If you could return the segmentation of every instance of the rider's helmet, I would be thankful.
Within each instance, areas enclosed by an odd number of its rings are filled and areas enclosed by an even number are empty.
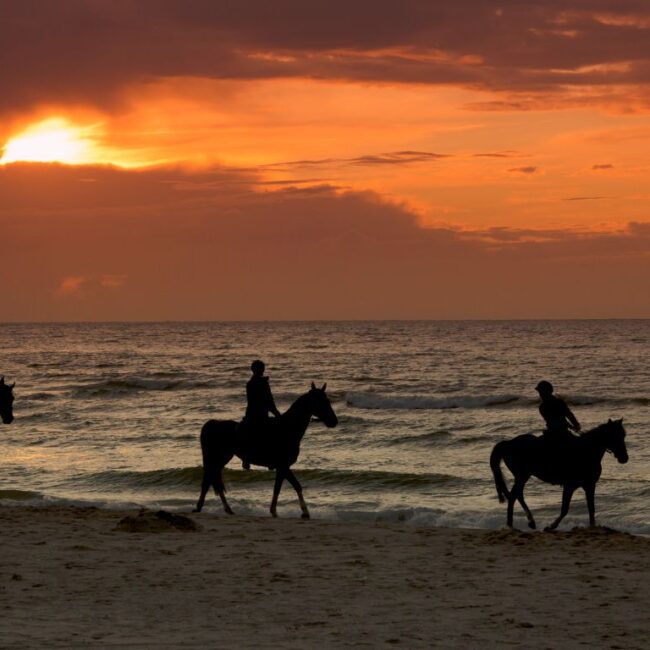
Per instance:
[[[251,370],[255,375],[259,375],[259,376],[263,375],[263,374],[265,370],[265,366],[264,362],[258,359],[258,360],[253,361],[251,365]]]
[[[541,394],[552,394],[554,390],[553,386],[550,381],[542,380],[536,386],[535,390]]]

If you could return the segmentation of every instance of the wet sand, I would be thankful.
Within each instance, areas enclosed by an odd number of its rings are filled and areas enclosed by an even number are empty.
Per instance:
[[[12,647],[277,648],[401,647],[406,648],[650,648],[650,539],[600,529],[550,533],[417,528],[413,526],[224,516],[206,512],[191,518],[201,526],[201,531],[125,532],[114,529],[125,513],[66,507],[0,507],[2,546],[0,557],[0,647]]]

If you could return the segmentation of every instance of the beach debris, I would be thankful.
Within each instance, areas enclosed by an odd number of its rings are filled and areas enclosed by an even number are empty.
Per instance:
[[[202,527],[190,518],[186,516],[172,513],[162,510],[155,512],[148,511],[143,509],[136,515],[127,515],[120,520],[114,530],[124,532],[134,532],[138,533],[145,532],[154,533],[174,531],[195,532],[202,530]]]

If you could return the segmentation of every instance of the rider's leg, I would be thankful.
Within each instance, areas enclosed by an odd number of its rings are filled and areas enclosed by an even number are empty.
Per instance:
[[[248,418],[244,418],[239,425],[237,429],[237,436],[239,443],[239,447],[244,451],[246,450],[246,446],[247,440],[250,435],[251,427],[251,423]],[[248,461],[242,459],[242,469],[246,470],[250,470],[251,466]]]

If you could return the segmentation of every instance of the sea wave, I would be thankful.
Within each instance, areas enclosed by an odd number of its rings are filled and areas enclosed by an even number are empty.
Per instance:
[[[446,474],[426,473],[422,474],[379,471],[349,470],[335,470],[312,468],[306,468],[295,471],[300,480],[312,484],[334,486],[353,486],[370,489],[407,488],[418,488],[460,484],[469,480]],[[174,489],[200,486],[203,474],[202,466],[174,468],[146,471],[116,471],[112,470],[78,476],[70,480],[76,484],[81,484],[92,489],[104,490],[108,488],[119,488],[142,489],[151,488]],[[223,476],[226,484],[252,485],[271,482],[275,476],[275,471],[262,470],[244,471],[225,468]]]
[[[27,402],[34,401],[44,401],[56,398],[59,396],[55,393],[47,392],[40,392],[28,393],[24,395],[21,395],[21,399]]]
[[[441,397],[437,396],[415,395],[387,395],[375,393],[348,392],[345,397],[346,403],[350,406],[362,409],[397,410],[478,409],[492,407],[534,406],[540,401],[534,397],[510,394],[488,395],[462,395]],[[650,398],[646,396],[609,396],[569,395],[564,397],[569,404],[582,406],[591,405],[610,405],[615,407],[628,406],[650,406]]]
[[[387,446],[398,445],[428,445],[435,446],[441,444],[448,444],[453,435],[450,431],[444,430],[436,430],[420,434],[395,436],[387,441]]]
[[[366,409],[414,410],[419,409],[427,410],[463,408],[468,409],[507,405],[522,400],[520,396],[510,395],[473,396],[468,395],[441,397],[433,397],[418,395],[384,395],[377,393],[346,393],[346,401],[349,406]]]
[[[41,492],[23,490],[13,489],[0,489],[0,501],[4,500],[21,501],[26,501],[34,499],[38,499],[42,497]]]
[[[134,376],[130,377],[113,378],[70,387],[76,397],[121,396],[127,393],[131,393],[147,391],[168,391],[215,388],[219,385],[213,380],[191,380],[184,378],[146,378]]]
[[[571,404],[584,406],[588,405],[605,404],[610,404],[613,406],[646,406],[650,405],[650,398],[646,396],[598,396],[576,395],[566,397],[566,400]]]

